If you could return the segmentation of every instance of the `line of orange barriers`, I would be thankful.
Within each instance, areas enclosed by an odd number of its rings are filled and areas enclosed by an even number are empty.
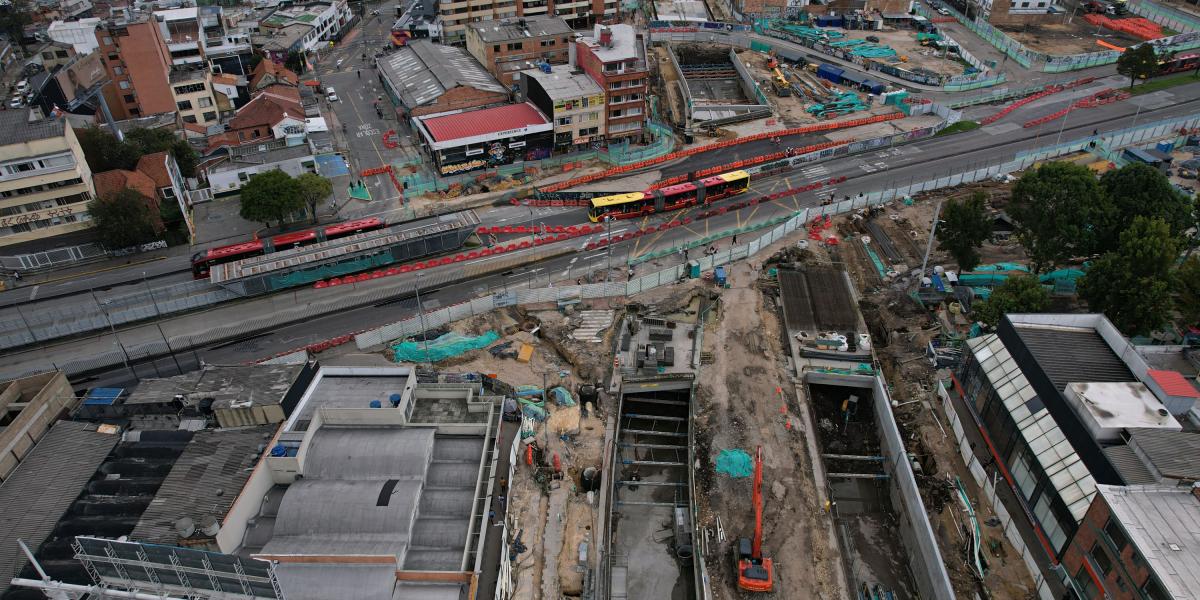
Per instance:
[[[886,114],[840,122],[825,122],[807,126],[757,134],[683,150],[662,156],[608,169],[602,172],[584,176],[546,186],[537,190],[545,193],[563,190],[572,187],[641,169],[649,166],[714,150],[766,139],[841,129],[905,118],[903,113]]]
[[[364,177],[376,175],[381,174],[386,172],[391,174],[392,170],[391,165],[383,165],[385,166],[376,167],[368,169],[365,169],[360,172],[360,176]]]
[[[557,234],[564,233],[575,235],[583,235],[604,230],[602,225],[583,224],[566,226],[562,225],[550,226],[528,226],[524,225],[510,226],[477,226],[477,234],[523,234],[529,233],[538,234],[553,233]]]

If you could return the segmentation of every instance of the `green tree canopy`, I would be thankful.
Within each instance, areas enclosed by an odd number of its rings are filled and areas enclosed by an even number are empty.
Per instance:
[[[1195,325],[1200,324],[1200,257],[1192,256],[1177,269],[1175,280],[1176,300],[1175,304],[1186,325]]]
[[[240,191],[240,216],[246,220],[260,222],[269,227],[272,220],[282,224],[288,216],[304,208],[304,201],[301,196],[299,183],[285,172],[276,169],[254,175]]]
[[[332,183],[327,179],[313,173],[304,173],[295,179],[299,187],[299,192],[304,204],[308,207],[313,223],[317,221],[317,207],[320,202],[331,195],[333,191]]]
[[[128,132],[125,137],[125,143],[135,149],[139,156],[146,154],[165,151],[170,151],[175,159],[183,176],[188,177],[194,177],[198,157],[196,151],[183,139],[166,129],[157,129],[137,128]]]
[[[1086,301],[1090,310],[1104,313],[1117,328],[1127,335],[1145,335],[1160,327],[1168,320],[1172,308],[1171,287],[1171,271],[1178,255],[1180,245],[1178,239],[1171,235],[1169,224],[1158,218],[1136,217],[1130,226],[1121,234],[1118,250],[1107,253],[1095,262],[1084,277],[1080,279],[1078,289],[1080,297]]]
[[[979,264],[980,258],[978,248],[992,235],[992,221],[985,209],[985,194],[981,191],[977,191],[969,198],[961,202],[954,199],[947,201],[942,214],[942,221],[938,226],[936,235],[940,248],[950,253],[954,258],[961,270],[968,271],[973,269]]]
[[[94,126],[75,131],[91,171],[97,173],[116,169],[135,170],[138,161],[143,155],[164,151],[171,151],[184,177],[194,177],[198,156],[187,142],[166,129],[134,129],[125,134],[125,141],[120,141],[106,130]]]
[[[977,303],[971,308],[974,319],[994,328],[998,325],[1006,314],[1035,313],[1045,311],[1049,305],[1050,299],[1049,292],[1041,285],[1036,276],[1013,274],[1000,285],[995,288],[988,299]]]
[[[1100,180],[1100,185],[1113,209],[1111,221],[1098,241],[1103,250],[1112,250],[1117,248],[1121,231],[1137,216],[1163,219],[1168,225],[1173,236],[1180,236],[1185,231],[1196,224],[1195,201],[1172,186],[1167,178],[1159,170],[1140,162],[1133,162],[1123,168],[1105,173]]]
[[[158,239],[158,223],[154,216],[147,198],[135,190],[129,188],[125,188],[116,192],[88,203],[88,210],[98,234],[103,244],[110,249],[119,249],[150,242]]]
[[[25,0],[14,0],[0,6],[0,33],[6,34],[10,39],[24,49],[24,27],[32,22],[32,16],[28,4]]]
[[[1042,272],[1052,267],[1059,261],[1089,253],[1095,245],[1096,224],[1106,222],[1111,211],[1092,172],[1085,167],[1065,162],[1050,162],[1024,174],[1015,184],[1008,212],[1016,222],[1016,233],[1032,263],[1035,271]]]
[[[1135,47],[1125,50],[1119,57],[1116,64],[1118,73],[1129,77],[1131,90],[1137,78],[1145,79],[1154,75],[1158,67],[1158,60],[1153,44],[1143,43]]]

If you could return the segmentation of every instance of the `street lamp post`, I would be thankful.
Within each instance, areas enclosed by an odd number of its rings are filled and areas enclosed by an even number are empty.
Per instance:
[[[34,343],[36,343],[39,341],[37,337],[35,332],[31,328],[30,324],[24,315],[20,307],[20,304],[13,304],[18,314],[25,326],[27,330],[33,339]]]
[[[425,358],[425,362],[431,367],[430,357],[428,345],[427,331],[420,294],[420,289],[423,276],[423,273],[417,272],[417,283],[415,289],[416,298],[418,307],[419,322],[421,326],[421,335],[423,343]]]
[[[180,364],[170,344],[169,340],[165,335],[161,327],[161,324],[156,321],[155,325],[159,332],[176,367],[179,374],[183,374]]]
[[[131,368],[129,356],[124,346],[120,341],[119,336],[115,330],[115,326],[106,307],[106,303],[101,303],[96,296],[94,289],[90,289],[89,291],[95,303],[102,311],[105,316],[111,332],[114,336],[115,340],[114,344],[118,346],[122,353],[123,363],[126,368],[137,381],[138,379],[136,372]]]

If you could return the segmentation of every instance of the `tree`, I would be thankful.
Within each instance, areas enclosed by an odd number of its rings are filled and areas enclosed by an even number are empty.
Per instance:
[[[272,219],[282,224],[287,217],[305,207],[304,201],[300,195],[300,187],[296,180],[283,171],[276,169],[254,175],[240,191],[240,216],[246,220],[261,222],[269,228]]]
[[[1185,321],[1186,326],[1200,324],[1200,257],[1192,256],[1185,261],[1177,270],[1175,276],[1176,288],[1176,300],[1175,305]]]
[[[98,234],[105,246],[111,249],[120,249],[157,240],[159,223],[154,219],[148,199],[136,190],[125,188],[116,192],[90,202],[88,206],[88,210]]]
[[[1137,46],[1125,50],[1119,57],[1116,64],[1118,73],[1128,76],[1130,80],[1130,90],[1138,78],[1145,79],[1154,75],[1158,66],[1158,59],[1153,44],[1143,43]]]
[[[968,271],[974,269],[979,264],[980,256],[977,250],[992,235],[992,221],[985,209],[985,194],[981,191],[977,191],[969,198],[961,202],[954,199],[949,200],[944,207],[942,221],[938,226],[936,235],[940,248],[949,252],[954,258],[961,270]]]
[[[123,169],[130,170],[135,166],[139,157],[135,149],[121,142],[112,134],[105,130],[95,127],[86,127],[75,132],[89,167],[94,174],[116,169]]]
[[[1173,236],[1180,236],[1188,229],[1196,224],[1194,213],[1196,207],[1193,199],[1177,190],[1159,170],[1140,162],[1133,162],[1123,168],[1105,173],[1100,180],[1100,185],[1113,209],[1114,218],[1098,241],[1108,250],[1117,249],[1120,233],[1131,220],[1138,216],[1163,219],[1168,225]]]
[[[32,22],[31,12],[26,1],[20,0],[13,0],[0,6],[0,33],[6,34],[8,38],[16,43],[24,50],[24,27]]]
[[[1146,335],[1166,322],[1172,309],[1171,286],[1171,270],[1179,253],[1179,240],[1171,234],[1169,225],[1159,217],[1151,219],[1139,216],[1120,236],[1119,248],[1099,258],[1079,281],[1078,293],[1087,303],[1090,310],[1104,313],[1117,328],[1127,335]]]
[[[172,131],[165,129],[157,129],[137,128],[128,132],[125,137],[125,143],[133,148],[139,156],[157,152],[170,151],[177,163],[183,176],[188,177],[194,177],[197,160],[197,153],[185,140],[175,135]]]
[[[317,222],[317,207],[318,203],[331,195],[333,191],[332,183],[327,179],[313,173],[304,173],[295,179],[299,187],[299,194],[309,210],[313,222]]]
[[[284,66],[293,72],[298,74],[302,74],[306,71],[305,66],[306,62],[302,53],[295,51],[290,51],[285,59]]]
[[[1085,167],[1063,162],[1050,162],[1024,174],[1014,186],[1008,213],[1016,222],[1016,234],[1032,262],[1035,272],[1042,272],[1059,261],[1091,252],[1095,242],[1096,224],[1106,222],[1111,211],[1092,172]]]
[[[1047,309],[1050,299],[1049,292],[1042,286],[1036,276],[1014,274],[994,289],[988,299],[975,304],[971,311],[975,319],[991,327],[996,327],[1006,314],[1037,313]]]

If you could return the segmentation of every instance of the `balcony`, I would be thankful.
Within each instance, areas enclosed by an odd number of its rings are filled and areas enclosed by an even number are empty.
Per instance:
[[[606,64],[603,71],[604,75],[619,75],[637,73],[643,73],[647,71],[647,63],[643,60],[636,60],[613,65]]]

